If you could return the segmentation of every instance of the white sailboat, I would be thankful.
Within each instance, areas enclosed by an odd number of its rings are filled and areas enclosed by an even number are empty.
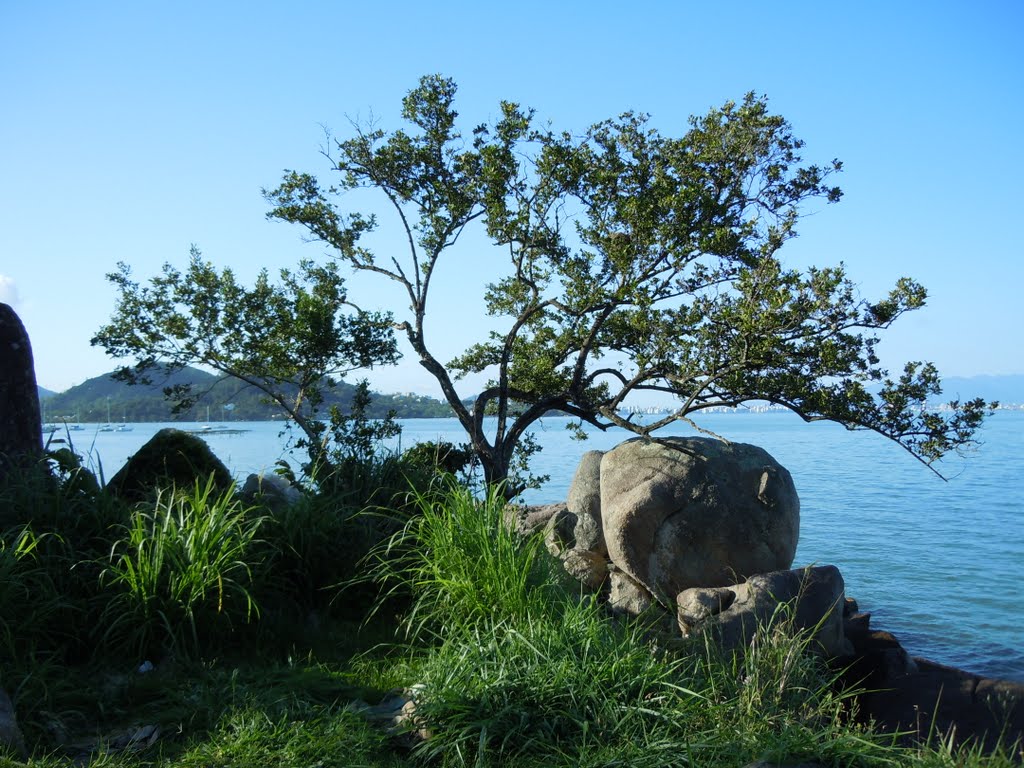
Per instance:
[[[110,401],[108,396],[107,401],[107,423],[98,429],[99,432],[111,432],[115,430],[111,422],[110,409]]]
[[[126,412],[127,411],[123,410],[122,415],[122,423],[115,427],[114,431],[119,432],[129,432],[134,429],[126,423]]]

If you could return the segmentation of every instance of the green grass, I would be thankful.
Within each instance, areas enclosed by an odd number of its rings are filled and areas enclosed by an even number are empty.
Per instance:
[[[252,558],[258,548],[254,544],[263,518],[254,518],[233,496],[233,488],[218,496],[212,477],[203,486],[198,483],[189,491],[161,491],[150,508],[142,504],[132,512],[121,538],[113,544],[99,583],[105,588],[105,604],[100,617],[105,645],[123,648],[143,658],[153,654],[173,653],[196,657],[222,637],[249,623],[260,613],[251,589],[253,570],[261,564]]]
[[[497,494],[481,499],[453,482],[397,487],[401,463],[347,468],[337,483],[290,508],[251,509],[203,484],[183,492],[163,491],[149,506],[121,507],[94,489],[38,479],[0,490],[7,519],[0,541],[0,683],[11,694],[37,766],[404,766],[744,766],[759,759],[788,763],[813,760],[827,766],[999,767],[1020,764],[1019,744],[984,754],[978,747],[956,747],[935,737],[929,745],[907,750],[892,738],[851,724],[852,698],[835,686],[835,674],[808,650],[809,638],[778,620],[739,654],[722,654],[704,641],[669,640],[655,621],[613,619],[548,556],[539,536],[522,540],[503,523],[504,500]],[[417,716],[432,737],[409,750],[358,714],[354,701],[378,702],[389,689],[419,685]],[[117,749],[117,737],[144,726],[159,726],[159,738],[139,751]],[[143,675],[135,669],[151,652],[158,669]],[[85,640],[59,628],[71,616]],[[0,767],[24,764],[0,755]],[[356,584],[336,594],[342,578]]]
[[[414,495],[415,514],[410,515],[403,528],[370,555],[368,577],[394,590],[415,596],[404,625],[412,640],[450,626],[471,625],[484,618],[498,616],[514,620],[548,612],[552,601],[563,601],[569,581],[560,566],[548,557],[539,536],[524,540],[501,522],[505,503],[500,491],[493,491],[481,502],[470,491],[447,478]]]

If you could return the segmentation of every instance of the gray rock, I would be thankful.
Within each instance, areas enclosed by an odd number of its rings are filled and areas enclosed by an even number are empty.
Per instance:
[[[505,524],[513,531],[521,535],[526,536],[544,530],[554,516],[564,513],[567,505],[563,502],[544,505],[507,505],[504,511]]]
[[[242,499],[250,503],[258,501],[267,505],[272,509],[284,509],[302,500],[303,494],[301,490],[297,488],[286,478],[278,474],[271,473],[267,474],[250,474],[245,481],[241,493]]]
[[[549,518],[544,529],[544,539],[546,547],[553,556],[560,556],[567,551],[574,548],[575,542],[573,531],[575,524],[575,516],[563,505],[556,505],[557,508]]]
[[[677,596],[677,614],[681,617],[685,617],[687,625],[700,623],[727,610],[736,599],[736,593],[730,588],[720,587],[718,588],[692,588],[684,591]]]
[[[42,454],[42,427],[32,351],[28,335],[19,317],[9,305],[0,303],[0,481],[13,468],[29,466],[37,461]]]
[[[574,530],[575,548],[607,555],[607,548],[605,543],[601,515],[601,490],[600,486],[602,451],[588,451],[582,456],[569,489],[567,500],[568,511],[576,517]]]
[[[599,591],[608,578],[608,565],[604,557],[598,553],[589,550],[574,548],[563,553],[561,557],[564,569],[587,588],[594,591]]]
[[[799,537],[799,502],[790,473],[762,449],[755,446],[706,438],[636,439],[624,442],[604,455],[601,464],[601,514],[609,558],[667,606],[674,603],[675,596],[687,588],[725,586],[751,575],[790,568]]]
[[[656,602],[647,590],[627,574],[617,569],[612,569],[609,575],[610,591],[608,606],[613,613],[622,613],[637,616],[649,609]]]
[[[724,648],[732,649],[749,644],[758,628],[782,621],[789,621],[795,629],[813,631],[816,648],[829,658],[849,656],[854,651],[845,634],[843,617],[844,581],[838,569],[831,565],[754,575],[744,583],[724,588],[691,588],[680,593],[676,598],[678,624],[685,637],[711,631]]]
[[[430,739],[432,735],[421,716],[417,712],[417,703],[426,690],[424,684],[417,684],[408,688],[392,689],[380,703],[372,706],[361,701],[353,702],[350,706],[353,710],[361,714],[370,722],[382,726],[390,733],[401,738],[410,748],[418,742]]]

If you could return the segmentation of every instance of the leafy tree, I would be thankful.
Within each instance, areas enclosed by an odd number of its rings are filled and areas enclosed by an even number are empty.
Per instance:
[[[544,414],[556,410],[603,429],[613,424],[643,435],[712,407],[761,400],[783,405],[809,421],[828,420],[886,435],[929,466],[948,452],[969,445],[989,406],[979,399],[931,409],[927,402],[942,391],[934,365],[914,362],[891,378],[876,356],[877,333],[925,303],[926,291],[913,280],[900,279],[889,294],[876,302],[862,299],[842,266],[797,271],[783,266],[778,252],[795,234],[802,210],[811,201],[837,202],[842,192],[828,182],[842,164],[802,165],[801,142],[784,119],[769,112],[766,99],[750,95],[690,120],[689,131],[677,138],[661,135],[643,115],[631,113],[596,124],[580,136],[536,126],[533,112],[503,101],[495,124],[476,126],[467,138],[458,130],[454,81],[429,75],[403,99],[402,117],[410,126],[392,132],[356,124],[352,138],[336,141],[326,153],[339,179],[326,190],[311,174],[287,172],[280,186],[266,193],[272,218],[300,224],[351,268],[397,282],[409,297],[410,311],[399,327],[423,366],[434,376],[465,430],[491,484],[505,481],[527,429]],[[508,321],[505,326],[445,365],[432,354],[424,322],[436,265],[475,221],[507,255],[506,267],[486,289],[487,311]],[[394,211],[407,251],[378,258],[363,242],[377,224],[375,216],[343,211],[335,202],[357,187],[377,190]],[[639,424],[619,413],[628,395],[654,391],[676,396],[677,410],[653,424]],[[458,376],[489,371],[494,380],[467,407],[455,391]],[[485,434],[484,414],[497,416],[493,432]]]
[[[166,263],[161,274],[143,285],[133,280],[129,266],[122,263],[108,278],[120,292],[112,319],[91,340],[116,358],[135,357],[136,365],[119,369],[114,377],[129,383],[151,383],[154,371],[170,374],[192,365],[203,365],[253,386],[290,417],[303,433],[299,443],[306,448],[315,467],[331,463],[331,450],[365,451],[375,438],[394,430],[391,420],[374,423],[365,417],[369,394],[364,381],[357,386],[349,415],[332,405],[327,424],[321,412],[325,390],[335,386],[338,378],[356,370],[398,360],[390,314],[359,311],[350,304],[336,263],[319,265],[303,260],[295,271],[282,270],[276,285],[263,270],[251,289],[239,284],[230,268],[218,272],[193,246],[188,268],[183,272]],[[190,408],[197,397],[189,384],[166,387],[164,393],[175,401],[176,412]]]

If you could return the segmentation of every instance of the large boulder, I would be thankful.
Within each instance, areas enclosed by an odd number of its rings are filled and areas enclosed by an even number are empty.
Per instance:
[[[684,636],[711,632],[723,648],[732,649],[749,644],[757,629],[785,622],[795,629],[812,631],[815,642],[814,647],[830,658],[849,657],[854,649],[846,636],[844,619],[845,587],[841,573],[835,566],[827,565],[755,575],[744,583],[719,588],[690,588],[678,594],[676,600],[678,623]]]
[[[108,491],[124,500],[132,502],[144,500],[152,496],[155,489],[168,487],[187,488],[198,482],[205,483],[211,475],[217,488],[223,490],[232,485],[232,477],[228,469],[213,453],[205,442],[195,435],[181,430],[167,428],[159,431],[132,456],[123,468],[112,477],[107,486]]]
[[[569,489],[566,503],[568,510],[575,518],[573,537],[577,548],[600,554],[607,554],[607,548],[605,544],[601,514],[601,463],[605,452],[599,451],[587,451],[582,457]]]
[[[19,317],[9,305],[0,302],[0,481],[9,472],[35,463],[42,454],[42,433],[40,411],[32,351],[28,335]]]
[[[799,501],[790,473],[760,447],[715,439],[674,437],[661,439],[634,439],[621,444],[603,456],[600,467],[600,512],[609,559],[668,607],[685,588],[726,586],[754,574],[789,569],[795,554],[799,533]]]

